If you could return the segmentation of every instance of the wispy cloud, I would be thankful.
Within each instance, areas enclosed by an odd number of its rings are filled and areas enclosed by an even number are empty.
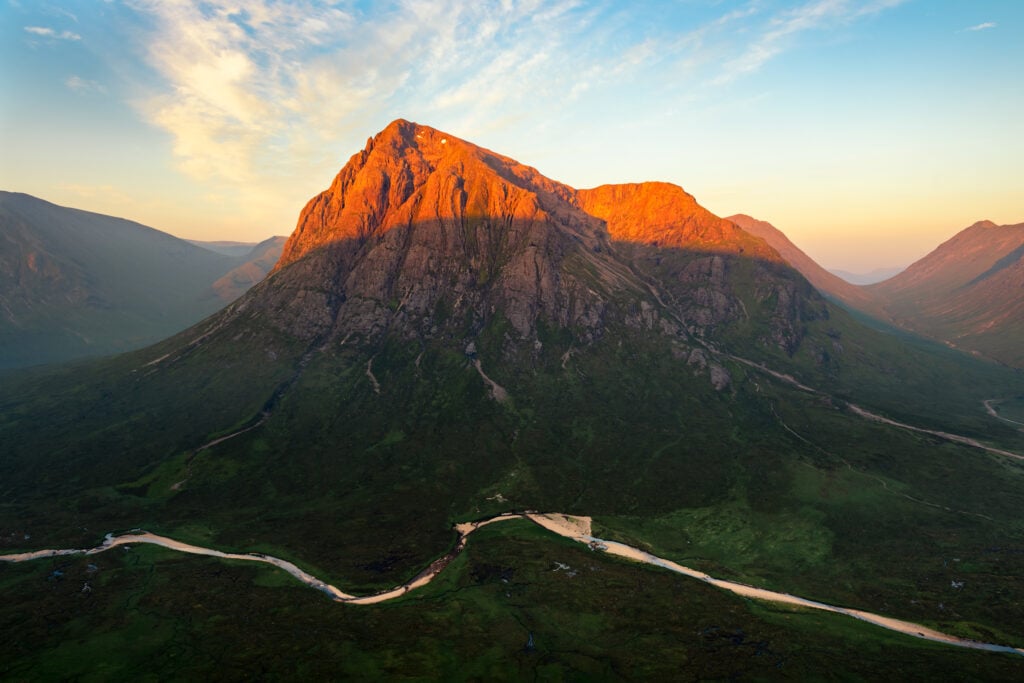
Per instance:
[[[985,22],[976,25],[965,28],[963,31],[972,32],[982,31],[984,30],[996,28],[998,24],[995,22]]]
[[[138,0],[132,5],[156,21],[156,32],[147,38],[146,57],[167,85],[147,98],[142,107],[148,118],[174,136],[174,151],[186,172],[199,179],[220,178],[233,182],[249,182],[260,165],[258,156],[269,148],[281,146],[293,128],[299,128],[304,103],[299,99],[303,81],[317,77],[317,53],[334,36],[352,33],[351,16],[329,5],[301,1],[288,6],[273,2],[250,2],[242,9],[230,2],[193,3],[180,0]],[[345,88],[344,81],[323,82],[323,87]]]
[[[43,12],[48,15],[67,18],[76,23],[78,23],[78,17],[73,13],[67,9],[51,5],[48,5],[43,8]]]
[[[103,94],[107,92],[106,87],[94,80],[84,79],[76,75],[72,75],[65,80],[65,86],[73,91],[81,94],[92,93],[98,93]]]
[[[79,34],[66,30],[58,32],[54,29],[49,27],[33,26],[27,26],[23,29],[28,33],[45,38],[60,40],[77,41],[82,39]]]
[[[300,0],[287,6],[269,0],[247,3],[244,10],[228,0],[194,3],[183,0],[131,0],[131,6],[152,20],[156,30],[144,40],[146,59],[161,76],[165,85],[145,98],[142,108],[148,119],[174,136],[174,152],[183,170],[197,179],[220,178],[236,184],[297,170],[317,153],[336,158],[335,142],[388,111],[413,116],[440,114],[468,124],[495,120],[506,104],[557,100],[580,85],[580,75],[620,77],[650,56],[650,49],[634,41],[617,46],[585,39],[595,11],[574,0],[508,0],[473,3],[441,3],[424,0],[398,0],[369,17],[326,1]],[[416,102],[416,111],[405,111],[404,102]],[[290,170],[281,160],[292,159],[296,167]]]
[[[480,0],[474,3],[449,3],[430,0],[392,0],[375,4],[369,15],[358,4],[323,0],[254,0],[241,5],[233,0],[125,0],[143,19],[137,46],[160,80],[140,100],[139,107],[148,121],[170,134],[179,167],[193,178],[219,183],[225,192],[246,192],[264,202],[292,178],[337,167],[339,144],[398,114],[446,124],[470,136],[536,117],[539,102],[550,117],[582,98],[626,88],[637,78],[668,84],[678,75],[723,84],[758,71],[765,63],[797,45],[800,33],[846,25],[903,3],[907,0],[805,0],[801,5],[771,13],[772,5],[756,0],[729,7],[700,24],[659,22],[656,8],[643,4],[623,11],[613,3],[578,0]]]
[[[723,84],[757,71],[768,62],[792,47],[799,34],[811,31],[829,29],[877,14],[902,4],[908,0],[813,0],[791,9],[785,10],[767,20],[757,31],[754,38],[739,56],[726,62],[721,72],[712,82]]]

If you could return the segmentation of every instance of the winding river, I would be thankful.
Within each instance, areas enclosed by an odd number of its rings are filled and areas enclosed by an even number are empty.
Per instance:
[[[92,555],[120,546],[141,543],[152,544],[182,552],[226,559],[266,563],[282,569],[303,583],[323,592],[336,602],[352,604],[372,604],[394,599],[430,582],[464,549],[469,536],[482,526],[514,519],[527,519],[560,536],[589,545],[592,549],[658,567],[696,579],[743,597],[842,614],[896,632],[940,643],[980,650],[1024,655],[1024,648],[986,643],[962,638],[940,632],[921,625],[868,612],[835,606],[791,595],[715,578],[703,572],[686,567],[628,545],[595,537],[591,534],[591,518],[553,513],[522,512],[501,514],[481,521],[455,525],[459,536],[454,548],[407,583],[390,590],[367,596],[356,596],[346,593],[306,572],[291,562],[264,554],[252,553],[247,554],[229,553],[193,545],[140,530],[120,535],[108,534],[101,545],[90,549],[42,550],[18,554],[0,555],[0,561],[19,562],[76,554]]]

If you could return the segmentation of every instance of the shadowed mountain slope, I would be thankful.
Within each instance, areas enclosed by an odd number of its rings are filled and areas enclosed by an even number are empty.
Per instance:
[[[787,236],[768,222],[758,220],[743,214],[736,214],[726,219],[751,234],[761,238],[779,252],[786,262],[799,271],[821,292],[853,308],[867,312],[878,311],[877,305],[870,295],[861,288],[848,282],[826,270],[789,240]]]
[[[257,253],[239,258],[216,253],[131,221],[63,207],[23,194],[4,192],[0,194],[0,368],[52,362],[93,355],[102,355],[136,348],[173,334],[205,317],[236,298],[269,270],[280,248],[279,243],[264,242]]]

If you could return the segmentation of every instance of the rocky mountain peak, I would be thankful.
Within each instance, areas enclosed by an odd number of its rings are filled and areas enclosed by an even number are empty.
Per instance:
[[[773,318],[791,320],[797,297],[792,283],[780,283],[779,274],[787,270],[780,257],[767,243],[701,207],[692,196],[674,184],[650,182],[578,190],[544,177],[536,169],[438,130],[399,119],[372,138],[344,166],[328,188],[307,203],[263,294],[280,326],[307,338],[355,333],[368,340],[386,332],[423,339],[444,335],[471,338],[494,318],[510,322],[509,339],[535,344],[539,321],[572,331],[581,341],[600,337],[611,320],[685,336],[748,314],[729,282],[732,256],[760,262],[758,297],[773,302]],[[800,337],[795,326],[784,333],[787,349]],[[672,294],[662,298],[657,281],[667,276]]]
[[[565,203],[572,193],[571,188],[549,180],[532,168],[430,127],[399,119],[368,140],[364,149],[351,157],[328,189],[312,199],[301,212],[296,229],[286,245],[278,269],[325,245],[350,239],[364,240],[372,234],[382,234],[399,226],[497,216],[508,218],[542,218],[548,215],[558,217],[564,224],[580,223],[580,216],[570,216]]]

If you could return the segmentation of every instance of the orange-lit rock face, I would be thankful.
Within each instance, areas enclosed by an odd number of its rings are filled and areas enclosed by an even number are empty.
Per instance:
[[[699,205],[693,197],[678,186],[660,182],[649,182],[637,184],[607,185],[576,192],[578,206],[587,213],[605,221],[612,240],[713,252],[738,253],[774,261],[779,257],[767,244],[743,231],[733,224],[716,216]]]
[[[438,333],[450,315],[472,330],[497,314],[508,320],[518,339],[535,339],[539,318],[560,327],[572,327],[582,340],[600,337],[611,307],[620,307],[615,316],[629,324],[680,334],[733,319],[743,311],[731,289],[724,258],[732,254],[777,263],[781,257],[764,242],[705,210],[679,187],[664,183],[607,186],[580,191],[546,178],[531,167],[431,128],[399,119],[368,141],[365,149],[352,157],[327,190],[308,202],[266,287],[284,327],[307,337],[355,332],[371,338],[387,330],[422,339]],[[666,264],[666,275],[685,290],[673,294],[680,311],[666,316],[653,312],[662,302],[634,261],[632,244],[652,253],[667,249],[697,252],[695,262]],[[691,283],[687,273],[710,267],[700,283]],[[621,304],[627,300],[644,304],[635,309]]]
[[[499,224],[520,221],[551,221],[589,241],[604,235],[601,223],[606,223],[608,236],[613,240],[726,253],[738,253],[778,261],[778,255],[763,242],[706,210],[679,186],[658,182],[604,186],[580,191],[548,179],[534,169],[434,129],[398,119],[366,144],[366,148],[352,157],[325,192],[312,199],[302,211],[296,229],[286,245],[278,269],[320,246],[347,239],[364,239],[373,233],[385,233],[398,226],[436,224],[438,230],[451,229],[468,221],[491,221]]]
[[[343,314],[362,306],[367,310],[384,301],[417,321],[431,318],[442,298],[482,312],[500,308],[520,334],[528,337],[538,314],[565,325],[599,319],[601,305],[597,298],[562,272],[561,262],[571,253],[606,240],[602,223],[573,208],[567,200],[573,190],[542,177],[536,170],[430,128],[398,120],[368,142],[365,150],[353,156],[328,189],[307,204],[275,270],[279,270],[316,251],[317,259],[302,268],[316,268],[323,286],[346,298]],[[357,327],[377,325],[364,314]],[[306,287],[302,297],[322,296]]]
[[[366,148],[352,157],[327,190],[311,200],[301,213],[297,227],[285,248],[277,269],[296,260],[309,251],[327,244],[348,239],[364,239],[371,234],[382,234],[401,226],[434,224],[439,230],[450,230],[469,221],[489,220],[499,223],[514,221],[544,221],[552,218],[541,206],[544,197],[556,196],[564,201],[573,190],[542,177],[536,170],[431,128],[398,119],[367,143]],[[566,214],[564,206],[557,214]]]

